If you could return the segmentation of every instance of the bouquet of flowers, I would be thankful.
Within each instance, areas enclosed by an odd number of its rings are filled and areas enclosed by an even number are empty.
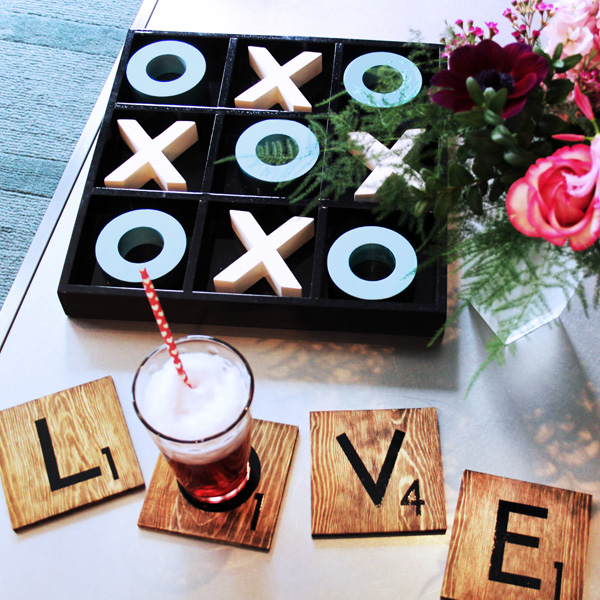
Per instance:
[[[553,6],[538,0],[514,0],[504,15],[516,41],[503,46],[494,40],[499,31],[498,23],[485,23],[485,29],[459,20],[442,40],[447,68],[425,46],[411,56],[430,83],[413,102],[384,109],[357,107],[351,102],[341,111],[326,115],[331,125],[327,132],[315,114],[313,124],[327,140],[326,167],[298,193],[305,196],[320,185],[325,197],[332,197],[365,178],[352,154],[352,132],[367,131],[389,148],[408,129],[421,128],[412,149],[404,159],[407,171],[420,177],[392,177],[379,190],[377,209],[382,215],[400,214],[418,228],[425,215],[432,214],[449,240],[445,252],[449,263],[459,264],[463,280],[459,297],[459,307],[470,303],[499,316],[499,335],[488,344],[489,360],[502,359],[505,339],[526,311],[547,311],[545,289],[558,287],[569,297],[582,277],[600,275],[600,133],[594,112],[600,109],[600,13],[598,0],[558,0]],[[425,243],[434,234],[423,232]],[[585,304],[585,293],[578,289]]]

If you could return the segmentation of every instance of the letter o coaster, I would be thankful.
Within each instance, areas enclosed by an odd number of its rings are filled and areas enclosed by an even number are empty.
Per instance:
[[[370,106],[383,108],[405,104],[417,95],[422,86],[422,76],[419,70],[413,62],[401,55],[388,52],[374,52],[362,55],[353,60],[345,69],[343,80],[345,88],[354,99],[363,104]],[[402,83],[399,88],[387,93],[380,93],[369,89],[363,81],[363,77],[367,70],[377,66],[386,66],[396,69],[402,76]]]
[[[145,266],[151,278],[157,279],[165,275],[175,268],[184,256],[187,240],[183,227],[175,218],[163,212],[149,209],[142,209],[125,213],[110,221],[103,229],[97,239],[95,249],[97,261],[105,274],[123,282],[137,283],[141,282],[140,267]],[[123,256],[133,249],[144,244],[162,245],[162,249],[156,257],[145,263],[127,261]]]
[[[350,230],[339,237],[330,248],[327,259],[327,266],[329,275],[334,283],[339,289],[356,298],[367,300],[379,300],[392,297],[400,293],[411,283],[414,278],[417,266],[417,257],[412,245],[400,234],[390,229],[378,226],[365,226]],[[379,249],[389,252],[393,258],[393,271],[385,278],[373,281],[363,279],[354,274],[351,267],[361,262],[361,255],[372,255],[373,251]]]
[[[295,121],[279,119],[268,119],[256,123],[245,130],[238,138],[235,149],[235,156],[239,166],[245,174],[260,181],[272,183],[282,183],[289,182],[307,173],[315,164],[319,155],[319,143],[314,133],[307,127]],[[298,154],[292,161],[281,165],[270,165],[262,161],[257,154],[257,145],[270,136],[285,136],[290,138],[298,145]]]
[[[192,45],[184,42],[172,40],[153,42],[143,47],[132,56],[127,64],[126,75],[131,86],[139,93],[150,97],[163,98],[177,96],[189,91],[199,84],[206,72],[206,61],[202,53]],[[159,76],[174,73],[180,74],[174,79],[165,82],[151,76],[154,74]]]

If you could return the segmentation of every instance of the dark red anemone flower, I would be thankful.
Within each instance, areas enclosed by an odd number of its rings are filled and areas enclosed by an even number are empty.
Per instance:
[[[530,46],[520,43],[512,43],[502,47],[492,40],[484,40],[476,45],[467,45],[457,48],[449,57],[449,69],[438,72],[432,77],[431,84],[435,87],[442,88],[431,96],[434,102],[455,112],[469,111],[474,105],[466,86],[466,80],[473,76],[483,90],[490,87],[497,91],[505,87],[508,91],[508,98],[502,114],[504,118],[512,117],[521,111],[527,99],[528,94],[543,81],[548,71],[548,65],[546,60],[532,51]]]

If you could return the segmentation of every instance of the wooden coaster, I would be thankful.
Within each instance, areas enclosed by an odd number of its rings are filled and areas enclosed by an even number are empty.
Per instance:
[[[18,529],[83,506],[100,501],[144,485],[142,477],[112,377],[101,379],[32,401],[0,412],[0,471],[13,529]]]
[[[589,533],[592,496],[586,494],[469,471],[465,471],[462,479],[441,596],[445,600],[465,600],[474,598],[485,600],[577,600],[583,598],[583,582]]]
[[[176,480],[165,459],[159,456],[138,522],[139,526],[149,528],[269,551],[298,434],[298,427],[254,419],[252,437],[254,459],[260,462],[260,480],[250,497],[239,506],[222,512],[205,511],[191,505],[180,493]],[[250,464],[254,469],[252,457]]]
[[[312,536],[396,533],[444,533],[447,528],[443,477],[437,415],[435,408],[424,409],[312,412],[310,416],[311,430],[311,462]]]

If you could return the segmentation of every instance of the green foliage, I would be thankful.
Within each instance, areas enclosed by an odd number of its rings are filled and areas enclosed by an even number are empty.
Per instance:
[[[523,110],[507,119],[502,113],[507,101],[507,90],[482,89],[474,78],[469,78],[465,84],[474,103],[473,109],[456,114],[432,102],[425,89],[412,101],[404,105],[376,108],[360,105],[343,93],[323,104],[338,109],[307,116],[310,126],[316,134],[323,151],[318,165],[293,194],[293,200],[312,198],[310,208],[321,199],[337,200],[350,197],[370,172],[350,150],[349,133],[368,132],[389,149],[409,129],[424,129],[405,161],[406,167],[419,174],[423,183],[418,188],[408,184],[405,177],[391,177],[378,193],[379,204],[373,209],[380,215],[398,214],[399,223],[421,233],[425,245],[429,240],[423,226],[425,217],[432,213],[448,242],[443,258],[460,267],[465,281],[460,293],[458,313],[470,303],[494,310],[501,320],[501,332],[488,346],[488,360],[502,360],[505,350],[502,335],[513,329],[524,311],[545,312],[543,293],[546,286],[562,287],[566,294],[572,288],[570,259],[586,276],[600,274],[600,250],[597,245],[585,252],[575,253],[568,248],[560,248],[540,239],[528,238],[517,231],[508,221],[504,200],[510,185],[522,176],[538,158],[548,156],[564,143],[552,139],[553,134],[586,131],[590,124],[576,116],[570,104],[564,102],[574,87],[567,79],[554,79],[555,73],[563,73],[579,60],[576,56],[561,60],[559,49],[552,57],[536,49],[548,61],[549,72],[544,85],[530,92]],[[439,56],[431,47],[421,46],[409,57],[427,77],[440,69]],[[600,296],[597,283],[595,302]]]
[[[257,145],[256,150],[257,157],[263,162],[269,165],[280,165],[289,163],[298,155],[298,146],[289,136],[270,136]]]

